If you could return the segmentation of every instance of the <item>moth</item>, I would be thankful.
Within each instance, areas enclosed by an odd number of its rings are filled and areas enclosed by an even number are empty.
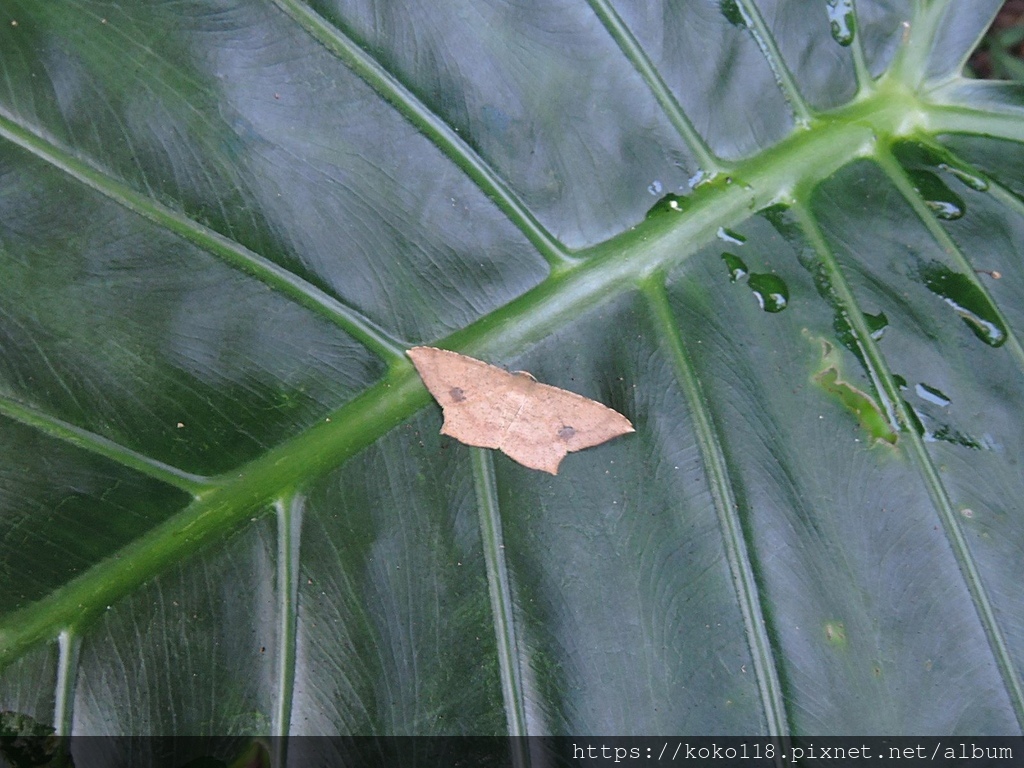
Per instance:
[[[569,391],[538,382],[532,375],[522,371],[510,372],[479,360],[446,350],[420,346],[406,351],[427,388],[443,409],[444,420],[441,433],[468,445],[499,450],[526,467],[555,475],[565,454],[601,444],[615,437],[635,431],[627,417],[598,402]]]

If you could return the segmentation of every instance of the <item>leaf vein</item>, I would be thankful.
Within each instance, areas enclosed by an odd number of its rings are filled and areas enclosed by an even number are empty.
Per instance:
[[[757,584],[726,461],[713,417],[690,361],[679,326],[668,300],[661,275],[656,275],[644,283],[644,293],[662,338],[668,348],[676,378],[684,392],[692,415],[698,444],[718,519],[725,552],[748,640],[755,675],[769,735],[785,736],[790,733],[779,675]]]

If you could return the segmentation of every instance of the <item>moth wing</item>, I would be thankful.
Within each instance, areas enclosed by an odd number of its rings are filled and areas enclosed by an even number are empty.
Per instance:
[[[618,436],[635,431],[632,425],[624,416],[598,402],[569,391],[539,383],[531,383],[526,403],[513,423],[508,426],[500,449],[521,464],[556,475],[560,463],[567,453],[598,445]]]
[[[407,351],[427,389],[442,407],[444,418],[441,434],[450,436],[468,445],[499,449],[504,426],[502,402],[493,394],[506,389],[513,374],[484,362],[453,352],[430,347],[415,347]]]
[[[440,432],[468,445],[499,449],[524,466],[554,474],[567,453],[597,445],[634,430],[627,418],[600,403],[569,391],[539,383],[525,372],[515,374],[454,352],[428,347],[416,347],[407,351],[425,385],[444,410],[444,423]]]

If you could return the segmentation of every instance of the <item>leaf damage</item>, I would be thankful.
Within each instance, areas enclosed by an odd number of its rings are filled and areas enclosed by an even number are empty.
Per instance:
[[[838,357],[833,346],[823,339],[818,339],[822,345],[823,366],[813,377],[814,382],[827,392],[837,398],[844,407],[855,415],[862,429],[868,433],[874,442],[895,445],[898,439],[898,435],[889,422],[884,412],[871,395],[859,389],[841,378]]]

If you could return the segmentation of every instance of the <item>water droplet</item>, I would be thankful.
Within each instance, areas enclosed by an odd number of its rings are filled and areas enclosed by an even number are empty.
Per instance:
[[[978,450],[986,449],[986,447],[970,436],[959,431],[946,424],[942,424],[936,429],[932,431],[924,433],[923,438],[926,442],[944,442]]]
[[[909,427],[920,436],[925,436],[927,432],[924,426],[920,413],[905,400],[902,401],[906,407],[905,410],[909,418],[910,423]]]
[[[987,432],[982,434],[980,445],[983,449],[998,452],[1003,452],[1003,445],[994,438],[990,433]]]
[[[871,338],[876,341],[881,339],[889,322],[884,312],[880,312],[876,315],[865,313],[863,315]]]
[[[661,182],[658,180],[654,180],[647,188],[649,193],[654,196],[660,195],[662,193],[663,189]]]
[[[745,28],[747,24],[744,13],[737,0],[720,0],[719,7],[722,14],[732,25],[741,28]]]
[[[705,170],[699,170],[688,179],[687,183],[689,188],[693,189],[711,179],[711,177]]]
[[[649,209],[646,218],[667,213],[677,213],[682,212],[686,208],[688,201],[685,196],[670,193],[665,195]]]
[[[749,271],[745,263],[738,257],[731,253],[725,252],[721,254],[729,271],[730,282],[736,282],[747,275]]]
[[[927,170],[915,169],[907,169],[906,171],[915,189],[923,198],[925,202],[938,218],[945,220],[955,220],[961,218],[964,214],[966,207],[963,200],[955,193],[935,174]]]
[[[923,383],[918,383],[915,387],[916,394],[922,399],[926,401],[942,407],[947,407],[951,404],[951,400],[946,395],[936,388]]]
[[[892,377],[898,388],[902,390],[907,388],[908,384],[905,378],[898,374],[892,374]]]
[[[860,341],[854,328],[850,322],[848,314],[833,288],[828,268],[823,261],[817,259],[805,265],[811,273],[817,293],[831,306],[833,313],[833,329],[839,342],[854,354],[865,369],[869,370]]]
[[[940,263],[934,261],[920,267],[919,274],[925,285],[954,309],[957,314],[976,336],[989,346],[999,347],[1006,341],[1007,330],[995,307],[985,293],[975,284],[970,276],[954,272]]]
[[[780,203],[761,209],[758,213],[768,221],[779,234],[789,242],[794,243],[799,241],[802,237],[799,223],[789,210],[789,206]]]
[[[976,191],[983,192],[988,190],[989,186],[988,182],[982,177],[960,167],[955,167],[944,161],[937,166],[941,169],[953,175],[969,187]]]
[[[826,7],[832,36],[835,41],[843,46],[849,46],[853,42],[856,28],[856,18],[854,12],[852,0],[827,0]]]
[[[912,141],[903,141],[893,145],[893,152],[898,161],[908,170],[935,170],[951,175],[959,181],[975,191],[984,192],[989,188],[988,182],[977,170],[962,162],[953,154],[940,147],[935,147]]]
[[[891,149],[898,162],[905,167],[922,169],[936,168],[945,158],[932,147],[915,141],[904,140],[894,143]]]
[[[771,313],[781,312],[788,306],[789,298],[788,288],[784,281],[776,275],[753,273],[748,277],[748,284],[756,297],[761,308],[765,311]]]
[[[746,238],[741,235],[723,227],[719,227],[716,234],[719,239],[732,244],[741,245],[745,244]]]
[[[942,442],[978,450],[989,448],[968,435],[963,433],[947,424],[938,424],[934,430],[925,425],[937,423],[927,415],[914,408],[908,403],[904,401],[911,419],[914,430],[925,442]]]

